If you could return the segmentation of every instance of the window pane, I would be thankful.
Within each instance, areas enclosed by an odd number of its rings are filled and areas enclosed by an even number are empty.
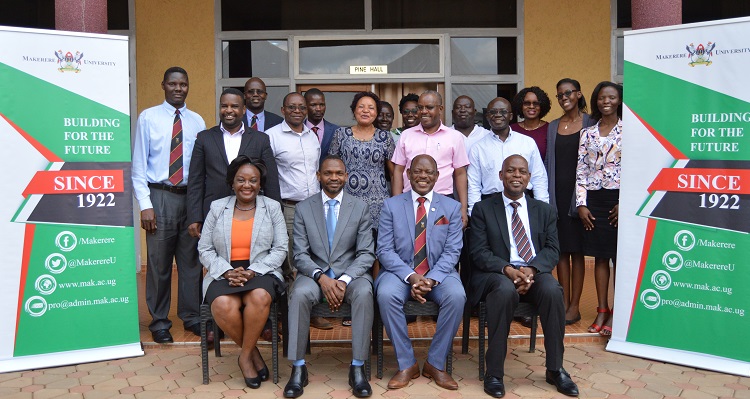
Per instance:
[[[326,0],[308,1],[286,0],[258,0],[251,2],[244,0],[221,0],[221,30],[226,31],[232,31],[245,30],[249,31],[262,30],[319,30],[342,29],[364,29],[364,0]]]
[[[108,30],[129,30],[128,0],[107,0],[107,20]]]
[[[386,65],[388,74],[401,73],[440,73],[440,61],[439,40],[398,40],[326,41],[310,41],[300,42],[299,60],[300,74],[350,74],[350,66],[369,65]]]
[[[624,37],[621,36],[616,38],[616,75],[623,75],[624,59]]]
[[[32,28],[55,29],[55,11],[54,0],[27,0],[25,1],[4,1],[0,2],[0,25]]]
[[[453,75],[501,74],[517,74],[517,60],[516,37],[493,37],[491,38],[451,38],[451,66]]]
[[[517,13],[516,0],[465,0],[461,1],[449,0],[433,0],[429,2],[424,2],[395,0],[373,0],[373,29],[444,28],[486,28],[517,27]]]
[[[226,78],[259,76],[264,77],[289,77],[288,43],[284,40],[260,40],[254,41],[246,40],[222,41],[222,76]]]
[[[716,0],[712,1],[698,0],[684,0],[682,3],[682,17],[683,23],[689,23],[731,18],[750,16],[750,2],[746,1],[728,0]]]
[[[485,128],[489,128],[489,124],[484,117],[485,110],[490,102],[497,97],[502,97],[511,101],[517,92],[517,88],[516,84],[509,84],[456,84],[452,85],[452,98],[450,104],[452,105],[457,97],[464,95],[471,97],[474,101],[477,112],[477,121],[482,120],[482,124]]]

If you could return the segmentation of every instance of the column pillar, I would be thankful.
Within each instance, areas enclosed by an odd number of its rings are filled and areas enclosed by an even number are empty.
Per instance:
[[[672,25],[678,25],[682,23],[682,0],[632,0],[631,6],[632,14],[632,29],[641,29]]]
[[[107,33],[107,0],[55,0],[55,30],[73,31],[95,33]]]

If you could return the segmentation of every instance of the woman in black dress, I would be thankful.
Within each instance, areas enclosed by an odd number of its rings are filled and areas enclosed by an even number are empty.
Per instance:
[[[570,78],[564,78],[558,82],[556,98],[564,113],[561,117],[550,122],[547,132],[547,147],[546,164],[549,183],[550,204],[558,210],[558,232],[561,253],[557,268],[557,277],[563,288],[566,313],[566,324],[573,324],[581,319],[579,306],[582,293],[585,274],[585,262],[582,245],[583,237],[583,226],[576,211],[574,191],[580,133],[582,129],[594,124],[586,112],[587,106],[578,81]]]

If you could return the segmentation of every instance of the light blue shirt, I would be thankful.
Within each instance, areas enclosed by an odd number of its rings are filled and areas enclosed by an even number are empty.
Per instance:
[[[330,198],[322,189],[320,193],[322,198],[324,213],[324,219],[328,218],[329,207],[327,201],[334,199],[337,201],[334,207],[335,216],[337,220],[338,219],[340,212],[341,203],[343,198],[343,190],[338,193],[335,198]],[[352,277],[346,274],[343,274],[337,278],[339,280],[344,282],[348,285],[352,281]],[[316,269],[319,270],[323,273],[323,269]]]
[[[265,111],[263,111],[258,114],[253,114],[250,110],[246,110],[247,119],[249,128],[251,125],[252,127],[252,117],[255,116],[257,117],[257,130],[261,132],[265,132]]]
[[[137,121],[132,161],[132,179],[135,196],[141,210],[153,208],[150,198],[148,183],[160,183],[171,185],[168,179],[169,173],[169,162],[171,147],[171,138],[176,108],[165,101],[160,105],[146,109],[139,116]],[[194,112],[189,110],[184,106],[179,109],[183,132],[183,180],[181,185],[187,185],[189,167],[194,144],[198,133],[206,129],[205,123],[201,116]]]
[[[535,199],[549,203],[548,182],[546,170],[535,141],[531,138],[522,134],[511,130],[507,138],[504,142],[492,131],[473,145],[469,155],[469,165],[467,170],[468,180],[468,209],[470,213],[475,203],[481,200],[481,196],[497,193],[503,191],[503,185],[499,175],[504,160],[511,155],[521,155],[527,160],[531,174],[528,189],[532,189]]]

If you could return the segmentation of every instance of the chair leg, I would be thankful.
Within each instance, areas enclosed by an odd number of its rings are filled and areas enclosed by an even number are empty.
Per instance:
[[[288,316],[288,300],[286,295],[282,295],[280,298],[281,303],[280,306],[281,318],[282,330],[283,356],[286,357],[288,356],[289,335]]]
[[[452,344],[450,350],[446,359],[446,372],[450,375],[452,375],[453,354],[453,351]]]
[[[221,331],[217,324],[216,325],[215,321],[211,320],[212,327],[214,334],[214,348],[215,356],[218,357],[222,357],[221,351],[221,347],[220,343],[221,341],[220,337],[221,335]]]
[[[471,309],[471,305],[467,302],[465,306],[463,317],[462,342],[462,354],[468,354],[469,342],[470,329]]]
[[[383,377],[383,326],[382,321],[378,313],[375,316],[376,331],[377,351],[377,371],[376,375],[379,380]]]
[[[209,382],[208,357],[207,336],[207,322],[211,317],[210,312],[210,308],[207,304],[203,304],[200,308],[200,320],[201,342],[201,362],[202,368],[203,384],[208,384]]]
[[[485,370],[485,338],[486,316],[486,304],[482,301],[479,306],[480,306],[479,313],[479,319],[478,348],[478,352],[479,356],[478,361],[479,375],[479,379],[481,382],[484,378]]]
[[[534,353],[535,351],[536,338],[537,334],[538,320],[538,314],[534,313],[532,317],[532,322],[530,340],[529,353]]]
[[[272,302],[270,316],[271,314],[272,336],[272,357],[273,379],[274,384],[277,384],[279,379],[278,371],[279,367],[278,350],[279,343],[278,340],[278,301]]]

